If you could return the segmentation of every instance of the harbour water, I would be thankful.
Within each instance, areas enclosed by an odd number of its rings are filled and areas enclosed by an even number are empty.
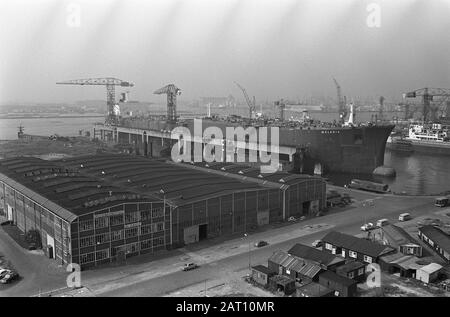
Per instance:
[[[397,172],[396,178],[383,178],[370,175],[335,174],[327,175],[334,184],[339,185],[348,184],[352,178],[367,179],[387,183],[394,192],[403,192],[414,195],[435,194],[450,190],[450,156],[434,156],[422,154],[407,154],[395,152],[387,150],[385,154],[385,165],[393,167]],[[102,121],[102,118],[85,116],[87,117],[67,118],[42,118],[0,119],[0,140],[10,140],[17,139],[18,126],[21,125],[25,127],[25,133],[40,135],[48,135],[57,134],[63,136],[78,136],[80,130],[92,132],[93,123]],[[334,117],[336,115],[324,114],[325,115]],[[364,115],[370,119],[370,115]]]

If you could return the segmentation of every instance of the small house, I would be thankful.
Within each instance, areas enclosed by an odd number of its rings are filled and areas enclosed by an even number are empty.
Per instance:
[[[344,265],[346,261],[340,257],[317,249],[310,246],[302,245],[304,244],[296,243],[292,248],[288,250],[288,254],[292,255],[296,257],[312,261],[320,264],[323,269],[335,271],[338,266]]]
[[[450,236],[445,232],[439,228],[431,225],[427,225],[419,228],[419,238],[432,248],[434,252],[448,263],[450,263]]]
[[[365,239],[334,231],[330,231],[322,240],[324,244],[323,250],[332,254],[340,255],[345,258],[355,260],[366,263],[377,263],[380,256],[394,252],[396,250],[389,246],[374,242]]]

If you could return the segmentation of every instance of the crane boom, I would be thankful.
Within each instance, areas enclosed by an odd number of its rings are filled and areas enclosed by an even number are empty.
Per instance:
[[[345,103],[346,103],[342,97],[341,87],[337,81],[333,76],[332,78],[335,84],[337,91],[338,105],[338,109],[341,123],[344,123],[347,112],[345,108]]]
[[[115,96],[115,86],[128,87],[133,87],[134,85],[133,83],[119,79],[111,77],[106,77],[102,78],[95,78],[79,79],[63,81],[58,82],[55,84],[66,85],[101,85],[106,86],[107,94],[107,115],[105,121],[108,124],[117,124],[118,120],[118,115],[115,110],[116,105]]]
[[[235,83],[240,89],[243,93],[247,104],[249,108],[249,112],[250,118],[252,118],[256,108],[255,100],[252,102],[249,97],[244,87],[242,87],[239,83],[235,82]]]

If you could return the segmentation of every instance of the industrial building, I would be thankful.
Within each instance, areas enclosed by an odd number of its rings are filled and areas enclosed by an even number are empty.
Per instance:
[[[178,247],[214,236],[236,233],[244,233],[266,224],[286,220],[290,217],[317,212],[325,206],[325,183],[322,178],[305,175],[295,175],[282,172],[261,175],[255,168],[223,163],[219,165],[176,163],[149,159],[144,157],[125,155],[96,155],[52,161],[20,157],[0,161],[0,202],[4,209],[3,217],[13,221],[22,232],[32,229],[38,230],[48,255],[63,263],[79,263],[83,268],[122,259],[130,256]]]

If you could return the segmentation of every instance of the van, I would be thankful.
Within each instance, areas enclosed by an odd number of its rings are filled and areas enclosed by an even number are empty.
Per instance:
[[[401,221],[407,221],[413,218],[411,216],[409,213],[402,213],[401,215],[400,213],[398,220]]]
[[[436,198],[435,202],[435,206],[440,207],[446,207],[449,203],[449,198],[447,197],[439,197],[437,198]]]
[[[389,220],[387,219],[381,219],[379,220],[378,220],[376,224],[378,227],[382,227],[387,225],[389,224]]]

